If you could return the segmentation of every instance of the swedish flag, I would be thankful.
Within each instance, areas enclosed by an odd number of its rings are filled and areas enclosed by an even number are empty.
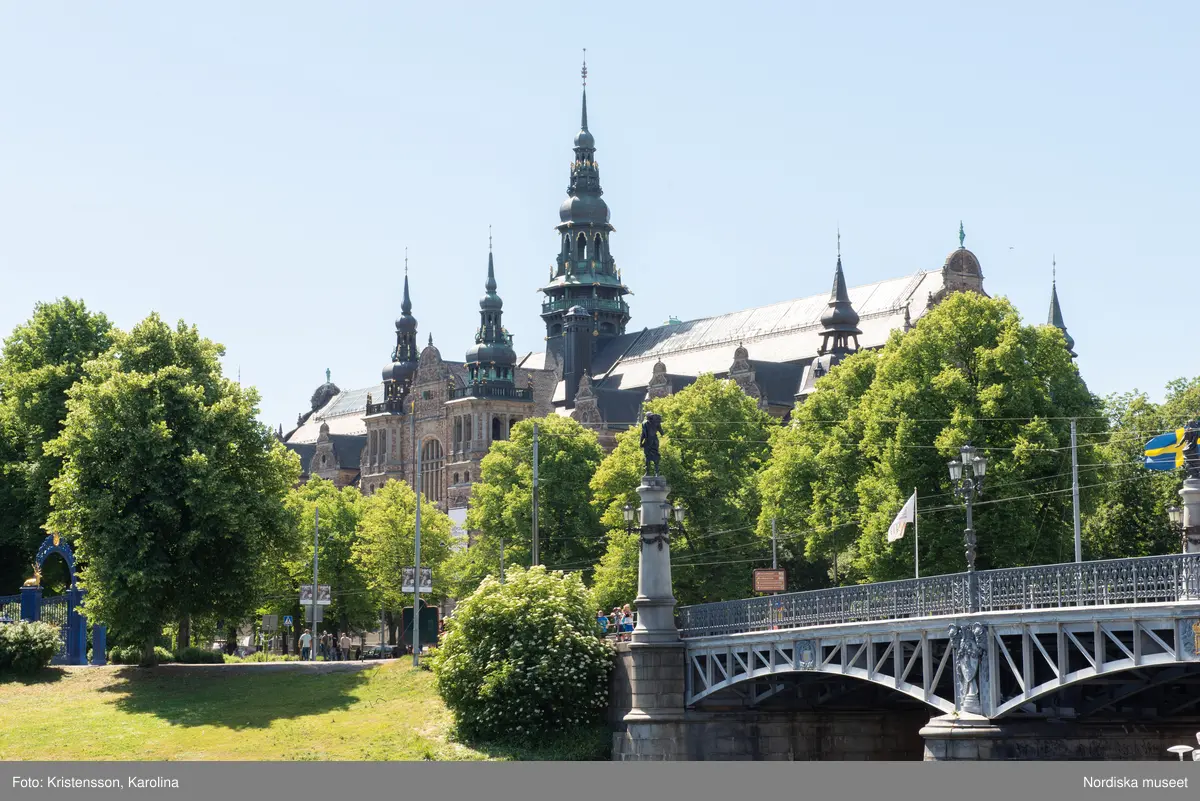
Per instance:
[[[1144,466],[1151,470],[1168,471],[1184,467],[1185,429],[1181,428],[1155,437],[1144,445]]]

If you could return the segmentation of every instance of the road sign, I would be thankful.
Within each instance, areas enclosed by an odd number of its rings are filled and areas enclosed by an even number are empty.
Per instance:
[[[293,625],[293,619],[290,615],[284,617],[283,622],[283,626],[290,629]]]
[[[753,592],[770,593],[786,591],[786,569],[754,569],[753,574]]]
[[[272,614],[263,615],[262,626],[262,630],[265,632],[275,632],[278,628],[278,615]]]
[[[414,584],[414,579],[415,569],[411,567],[403,568],[402,577],[402,593],[412,593],[416,591]],[[421,586],[419,591],[422,593],[432,593],[432,568],[422,567],[420,571]]]
[[[331,589],[330,585],[318,585],[318,590],[317,605],[331,605]],[[300,586],[300,603],[303,605],[312,605],[312,585],[305,584]]]

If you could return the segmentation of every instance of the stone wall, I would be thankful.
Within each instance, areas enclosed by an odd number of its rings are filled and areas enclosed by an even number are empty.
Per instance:
[[[934,719],[926,729],[924,757],[927,761],[998,760],[1056,761],[1161,760],[1173,757],[1167,751],[1168,746],[1180,744],[1194,745],[1200,718],[1151,726],[1133,723],[1076,723],[1047,721],[1012,723],[998,721],[981,737],[965,732],[960,736],[939,736],[937,725],[940,719]]]

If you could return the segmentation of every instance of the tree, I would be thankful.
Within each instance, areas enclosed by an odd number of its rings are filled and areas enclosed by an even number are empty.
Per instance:
[[[60,471],[62,459],[45,451],[45,444],[59,435],[67,414],[67,391],[82,377],[85,364],[109,349],[113,333],[110,322],[103,314],[90,312],[83,302],[65,298],[49,303],[37,303],[31,318],[16,328],[4,342],[0,365],[0,514],[6,522],[0,533],[0,590],[18,585],[45,533],[44,526],[50,511],[50,482]]]
[[[471,596],[461,601],[449,621],[443,643],[431,659],[437,690],[453,713],[460,732],[467,737],[530,740],[601,722],[607,705],[609,678],[613,665],[612,648],[598,636],[597,624],[586,590],[578,574],[565,574],[536,566],[529,569],[514,568],[503,585],[489,576]]]
[[[1200,378],[1189,380],[1179,379],[1167,385],[1167,395],[1163,404],[1155,404],[1144,394],[1137,391],[1112,395],[1105,399],[1104,406],[1111,428],[1097,440],[1096,448],[1098,464],[1096,470],[1088,474],[1088,483],[1096,483],[1094,510],[1083,520],[1083,539],[1088,558],[1111,558],[1176,553],[1181,547],[1179,532],[1170,525],[1166,508],[1180,504],[1179,493],[1182,477],[1179,473],[1148,471],[1142,464],[1144,443],[1160,433],[1178,428],[1200,415]]]
[[[399,610],[413,603],[413,595],[402,591],[403,569],[414,566],[416,493],[406,482],[389,480],[383,487],[363,499],[353,557],[366,580],[373,609]],[[450,518],[422,495],[421,510],[421,565],[432,569],[435,577],[433,591],[429,600],[436,602],[446,597],[445,590],[437,578],[455,543]]]
[[[473,487],[467,522],[469,529],[481,532],[471,550],[481,549],[473,558],[473,564],[499,570],[499,540],[504,539],[506,564],[529,566],[531,559],[532,525],[532,452],[534,422],[539,426],[539,534],[540,562],[550,566],[590,567],[604,550],[603,534],[592,500],[590,482],[604,455],[595,434],[570,418],[552,415],[538,420],[523,420],[513,426],[508,440],[495,442],[481,463],[480,480]]]
[[[51,527],[75,539],[88,591],[84,609],[90,619],[104,621],[142,643],[144,661],[153,662],[155,641],[167,620],[185,621],[195,613],[237,619],[253,609],[259,593],[260,563],[269,544],[293,535],[293,523],[282,502],[299,475],[299,462],[257,419],[257,392],[222,377],[219,362],[224,349],[181,322],[173,330],[154,313],[126,334],[116,334],[111,350],[87,365],[84,378],[70,390],[66,426],[46,450],[64,461],[61,474],[52,484]]]
[[[292,520],[292,537],[280,541],[280,552],[270,555],[264,565],[271,573],[272,586],[267,596],[273,600],[263,612],[295,616],[298,621],[303,611],[298,602],[299,585],[312,583],[314,526],[319,510],[318,564],[319,582],[330,586],[332,604],[324,610],[324,628],[332,628],[333,632],[369,629],[377,619],[377,609],[368,596],[366,575],[353,553],[360,540],[359,526],[365,500],[359,491],[352,487],[336,488],[332,482],[315,477],[289,491],[285,504]]]
[[[687,534],[672,541],[673,583],[680,603],[699,603],[749,595],[752,560],[770,552],[755,531],[760,505],[757,475],[768,453],[769,434],[777,423],[733,382],[705,375],[678,393],[648,402],[646,411],[662,415],[664,432],[660,446],[661,470],[673,492],[672,502],[682,504],[688,515]],[[634,427],[617,436],[617,444],[598,469],[592,483],[596,505],[609,532],[609,546],[596,572],[592,587],[602,590],[595,599],[606,603],[616,592],[628,592],[623,603],[631,602],[636,586],[638,540],[624,533],[622,508],[627,503],[637,508],[639,501],[636,491],[645,467],[639,444],[640,429]]]
[[[1091,437],[1104,428],[1097,406],[1068,354],[1061,332],[1050,326],[1025,326],[1008,300],[956,292],[924,316],[912,331],[894,333],[880,353],[852,356],[821,379],[813,396],[794,411],[792,424],[777,433],[772,444],[772,466],[760,477],[764,500],[760,533],[777,517],[788,538],[804,542],[809,561],[844,553],[850,561],[840,579],[877,581],[913,576],[912,535],[894,544],[885,541],[886,529],[914,487],[920,490],[921,575],[965,570],[962,508],[951,492],[946,463],[969,441],[989,457],[987,484],[975,507],[979,569],[1063,561],[1072,559],[1069,420],[1079,418],[1081,470],[1096,462]]]

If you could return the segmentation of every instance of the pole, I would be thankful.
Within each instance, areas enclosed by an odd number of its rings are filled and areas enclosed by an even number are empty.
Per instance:
[[[914,523],[914,551],[915,573],[915,578],[919,579],[919,520],[917,512],[917,504],[916,500],[917,494],[917,488],[914,488],[914,507],[913,511]]]
[[[777,544],[776,523],[776,519],[772,517],[772,530],[771,534],[772,548],[772,569],[777,569]]]
[[[973,613],[977,611],[977,577],[975,571],[975,536],[973,528],[973,506],[974,488],[969,486],[966,501],[966,547],[968,578],[969,610]]]
[[[419,632],[419,624],[421,579],[420,570],[421,561],[420,547],[421,525],[421,449],[416,447],[415,480],[416,508],[415,515],[414,562],[415,564],[413,630],[412,640],[413,644],[413,667],[419,666],[420,643]],[[415,444],[415,402],[413,403],[412,430]]]
[[[533,428],[532,467],[532,551],[531,565],[539,564],[540,553],[539,544],[538,517],[539,497],[539,487],[538,468],[539,464],[538,435],[538,424],[534,421]]]
[[[311,601],[312,621],[312,637],[310,641],[310,661],[316,661],[317,625],[318,575],[319,522],[319,508],[314,507],[314,544],[313,567],[313,584]]]
[[[1076,419],[1071,419],[1070,424],[1072,463],[1072,487],[1074,530],[1074,551],[1076,563],[1081,563],[1081,528],[1077,450]]]

